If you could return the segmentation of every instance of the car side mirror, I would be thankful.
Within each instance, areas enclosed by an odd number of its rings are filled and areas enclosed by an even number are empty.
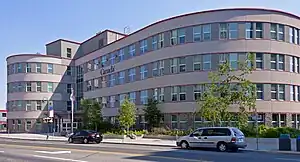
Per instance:
[[[194,137],[194,134],[190,134],[190,137]]]

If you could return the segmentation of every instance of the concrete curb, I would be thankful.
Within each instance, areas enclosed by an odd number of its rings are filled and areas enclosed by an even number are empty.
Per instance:
[[[173,147],[177,147],[175,145],[173,146],[169,145],[165,145],[153,144],[149,144],[135,143],[128,143],[126,142],[122,143],[108,142],[104,142],[106,141],[103,142],[101,143],[110,144],[123,145],[121,144],[126,145],[135,145],[146,146],[161,147],[170,147],[168,148]]]

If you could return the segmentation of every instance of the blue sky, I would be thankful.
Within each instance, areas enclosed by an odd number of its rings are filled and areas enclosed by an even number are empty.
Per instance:
[[[5,108],[6,98],[6,57],[9,55],[21,53],[45,53],[45,44],[59,38],[68,39],[81,42],[92,36],[99,31],[107,29],[115,30],[121,32],[125,26],[129,26],[132,32],[156,21],[177,15],[192,12],[218,8],[239,7],[258,7],[284,10],[295,14],[300,15],[300,10],[296,4],[299,4],[299,0],[204,0],[112,0],[106,1],[104,0],[2,0],[0,3],[0,60],[3,64],[3,68],[0,69],[0,77],[5,78],[0,81],[0,108]]]

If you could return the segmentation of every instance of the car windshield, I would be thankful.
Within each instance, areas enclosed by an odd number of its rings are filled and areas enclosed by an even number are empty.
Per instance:
[[[243,132],[236,128],[234,128],[232,129],[235,134],[239,136],[244,136]]]

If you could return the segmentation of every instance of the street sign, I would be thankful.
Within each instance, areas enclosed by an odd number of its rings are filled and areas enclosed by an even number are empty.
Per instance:
[[[49,117],[52,118],[54,117],[54,110],[53,105],[53,101],[48,101],[48,107]]]

